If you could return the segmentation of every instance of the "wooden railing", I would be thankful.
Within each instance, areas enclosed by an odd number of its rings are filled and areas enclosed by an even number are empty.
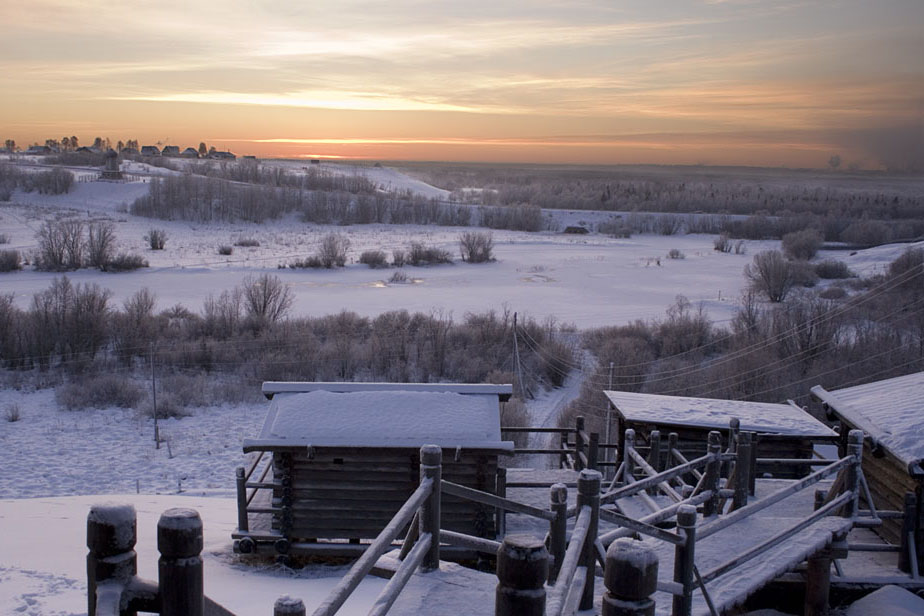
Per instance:
[[[88,616],[118,616],[122,614],[133,614],[138,611],[156,613],[166,616],[234,616],[205,596],[203,590],[203,563],[200,555],[203,545],[203,529],[199,515],[195,510],[179,508],[168,510],[162,514],[157,526],[157,543],[160,556],[158,563],[159,578],[157,582],[147,581],[136,576],[137,556],[134,550],[136,539],[136,513],[131,505],[98,505],[91,508],[87,520]]]
[[[514,449],[514,454],[541,454],[559,457],[559,468],[578,470],[582,470],[586,468],[595,469],[607,466],[614,466],[615,463],[600,459],[600,450],[617,449],[615,444],[600,442],[599,434],[595,432],[588,433],[585,429],[585,418],[577,415],[574,427],[542,427],[520,426],[501,426],[501,434],[557,434],[560,438],[557,447],[540,448],[530,447],[519,447]]]

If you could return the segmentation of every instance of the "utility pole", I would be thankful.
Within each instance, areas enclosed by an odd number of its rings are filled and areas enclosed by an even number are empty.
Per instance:
[[[604,437],[606,445],[610,445],[611,427],[611,418],[612,412],[611,405],[607,402],[605,414],[605,437]],[[608,390],[613,390],[614,362],[611,361],[609,365],[609,381]],[[604,459],[609,463],[612,449],[607,446],[604,451]],[[608,478],[611,467],[607,466],[604,472]]]
[[[151,380],[152,386],[152,403],[154,423],[154,436],[156,449],[159,449],[160,442],[159,433],[158,418],[156,402],[156,380],[155,371],[154,348],[154,344],[153,341],[150,345]]]
[[[523,382],[522,369],[519,351],[518,348],[518,337],[517,333],[518,329],[517,322],[517,313],[515,312],[513,316],[513,339],[514,349],[515,369],[520,391],[521,398],[525,399],[526,395],[526,390]]]

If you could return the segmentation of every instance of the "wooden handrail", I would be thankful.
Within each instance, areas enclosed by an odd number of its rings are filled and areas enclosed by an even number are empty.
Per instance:
[[[400,593],[406,585],[412,575],[417,569],[423,560],[433,540],[432,534],[427,533],[420,537],[414,547],[381,592],[369,612],[368,616],[384,616],[392,606]]]
[[[390,548],[392,542],[430,495],[433,489],[433,480],[423,479],[418,487],[367,549],[363,553],[337,585],[333,588],[325,599],[313,613],[313,616],[333,616],[372,568],[375,563],[386,550]]]
[[[853,464],[854,460],[853,456],[848,456],[816,472],[811,474],[795,483],[781,489],[756,502],[752,503],[699,528],[697,532],[698,538],[703,539],[736,522],[760,511],[813,484],[817,483],[848,465]]]
[[[497,507],[505,510],[528,515],[550,521],[554,518],[554,514],[547,510],[538,508],[505,498],[447,481],[442,481],[441,486],[444,493],[487,505]]]

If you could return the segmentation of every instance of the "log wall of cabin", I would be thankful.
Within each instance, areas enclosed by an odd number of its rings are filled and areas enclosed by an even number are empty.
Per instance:
[[[419,451],[415,449],[375,449],[345,448],[317,450],[310,459],[307,451],[274,454],[274,464],[288,479],[289,486],[281,485],[274,490],[274,506],[283,507],[288,498],[288,511],[274,516],[273,526],[293,542],[321,538],[359,539],[376,537],[419,485]],[[444,480],[491,493],[496,493],[497,455],[488,453],[464,452],[456,462],[453,450],[444,451],[442,474]],[[493,508],[444,494],[441,505],[442,528],[493,539],[496,535]]]
[[[920,500],[922,490],[918,482],[909,475],[906,465],[892,454],[886,451],[878,456],[874,455],[868,440],[864,440],[862,468],[877,510],[903,511],[905,492],[915,492]],[[901,545],[902,519],[885,519],[880,527],[872,529],[883,539],[895,545]],[[840,434],[847,435],[851,429],[857,429],[848,422],[841,420],[843,427]]]

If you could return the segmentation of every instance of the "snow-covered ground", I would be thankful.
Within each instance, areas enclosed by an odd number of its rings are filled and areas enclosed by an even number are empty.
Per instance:
[[[371,225],[335,228],[284,220],[261,225],[238,224],[206,225],[145,219],[125,214],[126,206],[147,190],[146,182],[123,183],[79,182],[68,196],[15,193],[13,203],[0,204],[0,230],[11,242],[1,247],[30,252],[35,246],[35,234],[45,219],[68,214],[89,220],[110,219],[116,226],[118,250],[141,253],[152,267],[123,275],[83,270],[67,274],[76,282],[94,282],[113,291],[116,304],[144,286],[155,291],[159,309],[181,303],[197,311],[207,296],[235,286],[247,273],[273,272],[289,284],[295,296],[294,314],[319,315],[346,309],[372,316],[393,309],[452,312],[456,316],[506,307],[540,319],[551,317],[583,328],[658,317],[679,293],[702,305],[717,322],[729,318],[745,281],[741,270],[757,251],[778,246],[778,242],[748,242],[746,255],[715,253],[710,235],[638,236],[629,239],[544,233],[494,232],[496,262],[482,265],[457,264],[404,270],[413,281],[401,285],[387,282],[393,270],[372,270],[355,262],[362,250],[405,248],[413,240],[458,252],[458,239],[464,228]],[[240,566],[230,553],[230,533],[235,523],[234,468],[243,464],[241,439],[258,434],[266,403],[200,408],[190,417],[162,421],[161,433],[170,443],[155,450],[152,421],[131,410],[111,409],[72,412],[60,409],[51,390],[27,391],[0,389],[0,413],[11,404],[20,408],[21,420],[0,422],[0,554],[0,614],[85,614],[84,522],[91,504],[108,499],[134,503],[139,513],[139,569],[142,576],[155,577],[153,532],[157,516],[170,506],[191,506],[201,511],[206,527],[206,592],[240,614],[267,612],[275,598],[286,593],[303,598],[311,610],[345,570],[316,567],[297,575],[280,568],[257,570]],[[325,233],[339,232],[350,238],[352,262],[346,268],[327,271],[277,269],[277,265],[312,254]],[[384,186],[439,197],[443,193],[391,169],[325,163],[320,167],[342,173],[362,172]],[[27,270],[0,275],[0,293],[14,293],[20,306],[49,285],[55,275]],[[857,253],[831,252],[859,273],[877,273],[909,246],[895,244]],[[563,388],[541,396],[529,406],[533,423],[546,425],[578,391],[581,382],[572,376]],[[358,601],[342,613],[364,613],[384,582],[374,579],[363,583]],[[166,251],[148,251],[142,236],[153,226],[168,231]],[[257,239],[260,247],[235,247],[232,256],[218,256],[217,247],[242,238]],[[566,225],[582,219],[587,213],[551,213]],[[171,173],[163,169],[137,167],[132,173]],[[685,259],[667,259],[670,249],[683,251]]]

